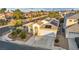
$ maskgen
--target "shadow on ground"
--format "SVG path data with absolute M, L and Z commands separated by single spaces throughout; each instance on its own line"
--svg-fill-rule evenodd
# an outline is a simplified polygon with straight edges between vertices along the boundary
M 48 50 L 50 49 L 46 49 L 37 47 L 33 47 L 24 45 L 20 45 L 8 42 L 6 42 L 0 41 L 0 50 Z

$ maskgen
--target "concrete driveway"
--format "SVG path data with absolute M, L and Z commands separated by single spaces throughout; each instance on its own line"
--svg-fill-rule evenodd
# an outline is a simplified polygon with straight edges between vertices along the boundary
M 36 36 L 32 36 L 34 37 L 30 37 L 32 38 L 28 40 L 26 44 L 30 46 L 43 48 L 50 49 L 52 49 L 54 46 L 54 40 L 55 38 L 48 36 L 44 36 L 40 37 Z

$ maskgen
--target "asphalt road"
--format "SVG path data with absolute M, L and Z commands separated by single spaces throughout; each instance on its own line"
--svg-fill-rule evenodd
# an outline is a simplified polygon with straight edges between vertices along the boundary
M 0 41 L 0 50 L 48 50 L 50 49 L 46 49 L 37 47 L 33 47 L 25 45 L 20 45 L 8 42 L 6 42 Z
M 0 28 L 0 36 L 1 36 L 8 32 L 11 28 L 12 27 L 7 26 L 6 27 Z

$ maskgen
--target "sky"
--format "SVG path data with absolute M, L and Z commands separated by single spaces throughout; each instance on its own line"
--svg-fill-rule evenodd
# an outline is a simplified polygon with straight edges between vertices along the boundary
M 19 8 L 20 10 L 24 12 L 35 11 L 41 11 L 39 10 L 48 11 L 60 11 L 69 10 L 73 10 L 71 9 L 75 10 L 79 10 L 79 8 Z M 18 8 L 16 8 L 7 8 L 7 10 L 14 10 Z

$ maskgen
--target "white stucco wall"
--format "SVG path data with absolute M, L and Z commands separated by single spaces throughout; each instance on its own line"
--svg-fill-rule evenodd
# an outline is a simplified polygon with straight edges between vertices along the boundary
M 69 50 L 78 50 L 78 48 L 74 38 L 69 38 L 68 41 L 69 46 Z
M 68 37 L 71 38 L 79 37 L 79 34 L 73 34 L 75 33 L 71 34 L 73 33 L 69 33 Z
M 39 35 L 40 36 L 48 35 L 49 36 L 56 37 L 56 33 L 52 31 L 40 30 Z
M 66 38 L 72 38 L 79 37 L 79 34 L 74 33 L 70 33 L 66 31 Z
M 75 22 L 76 19 L 67 19 L 66 23 L 66 27 L 74 24 L 78 22 L 77 21 Z M 71 20 L 71 21 L 70 22 L 70 20 Z

